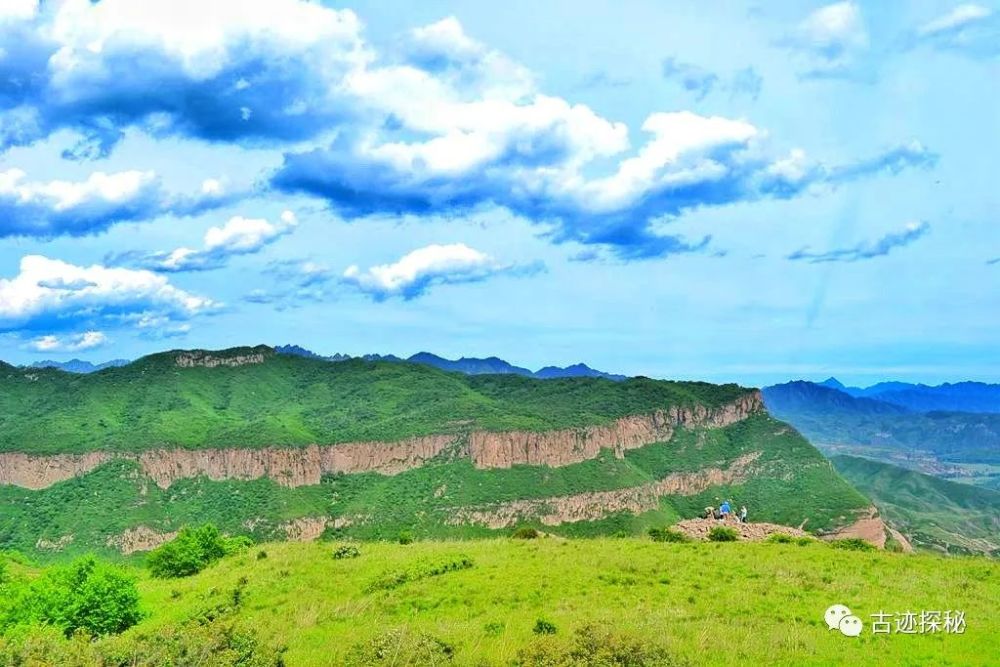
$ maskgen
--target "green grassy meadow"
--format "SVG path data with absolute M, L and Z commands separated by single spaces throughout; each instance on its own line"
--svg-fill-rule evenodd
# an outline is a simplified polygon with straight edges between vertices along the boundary
M 661 544 L 642 539 L 565 539 L 549 537 L 533 540 L 431 541 L 411 544 L 357 543 L 359 558 L 334 559 L 335 544 L 265 544 L 226 558 L 191 578 L 171 580 L 140 579 L 140 591 L 147 618 L 121 636 L 100 640 L 95 646 L 128 646 L 133 657 L 141 656 L 143 643 L 175 633 L 194 619 L 217 618 L 235 629 L 251 629 L 260 645 L 274 650 L 288 666 L 360 664 L 533 665 L 673 664 L 678 665 L 993 665 L 1000 639 L 1000 623 L 995 606 L 1000 596 L 1000 566 L 987 559 L 837 550 L 816 540 L 808 544 L 734 543 Z M 870 613 L 945 610 L 964 610 L 967 626 L 965 634 L 871 635 Z M 566 656 L 578 629 L 595 627 L 599 640 L 646 647 L 645 662 L 545 662 L 538 656 Z M 867 624 L 861 637 L 849 638 L 827 628 L 822 618 L 827 606 L 844 603 Z M 539 618 L 554 627 L 554 634 L 535 634 Z M 466 563 L 449 572 L 448 563 Z

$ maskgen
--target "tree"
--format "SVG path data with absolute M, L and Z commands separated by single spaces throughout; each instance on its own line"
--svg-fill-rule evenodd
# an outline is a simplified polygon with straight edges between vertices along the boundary
M 139 605 L 139 594 L 134 577 L 121 567 L 99 561 L 90 555 L 79 559 L 66 566 L 48 569 L 36 579 L 29 582 L 11 582 L 6 591 L 7 603 L 0 614 L 0 627 L 5 628 L 16 625 L 48 624 L 58 628 L 68 636 L 81 629 L 93 635 L 117 634 L 136 624 L 142 617 Z

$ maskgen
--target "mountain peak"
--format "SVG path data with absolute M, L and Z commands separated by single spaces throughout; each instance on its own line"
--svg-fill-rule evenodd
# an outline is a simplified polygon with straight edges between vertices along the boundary
M 822 382 L 817 384 L 828 387 L 840 390 L 846 389 L 846 386 L 837 379 L 832 376 Z

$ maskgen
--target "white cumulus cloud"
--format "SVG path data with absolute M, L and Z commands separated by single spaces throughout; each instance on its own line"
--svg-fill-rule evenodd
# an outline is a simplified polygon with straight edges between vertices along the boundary
M 929 21 L 918 28 L 916 33 L 922 36 L 931 36 L 958 29 L 989 17 L 993 13 L 991 9 L 978 4 L 964 4 L 956 7 L 944 14 Z
M 30 341 L 29 348 L 39 352 L 74 352 L 92 349 L 103 346 L 109 342 L 108 337 L 101 331 L 87 331 L 79 334 L 69 334 L 64 336 L 50 335 L 41 336 Z
M 164 276 L 149 271 L 107 267 L 100 265 L 80 266 L 38 255 L 22 257 L 18 274 L 11 278 L 0 278 L 0 331 L 47 332 L 93 330 L 140 325 L 144 321 L 158 320 L 166 325 L 189 320 L 194 317 L 211 312 L 220 305 L 208 298 L 192 294 L 171 285 Z
M 184 247 L 164 252 L 153 252 L 131 251 L 107 257 L 107 263 L 117 265 L 129 265 L 160 272 L 177 272 L 210 270 L 224 267 L 232 256 L 254 254 L 294 230 L 298 223 L 295 214 L 286 210 L 281 214 L 279 222 L 272 223 L 265 219 L 235 216 L 222 226 L 209 228 L 204 236 L 203 247 L 199 249 Z
M 27 236 L 50 237 L 62 235 L 85 235 L 103 231 L 116 222 L 141 221 L 164 214 L 189 215 L 220 205 L 228 200 L 220 191 L 204 192 L 191 198 L 165 193 L 158 176 L 152 171 L 131 170 L 112 173 L 97 171 L 80 181 L 60 180 L 32 181 L 22 169 L 12 168 L 0 173 L 0 236 Z
M 354 264 L 343 273 L 343 282 L 354 286 L 379 301 L 395 295 L 410 299 L 422 294 L 433 284 L 449 284 L 479 281 L 500 273 L 527 269 L 508 264 L 503 264 L 486 254 L 461 243 L 442 245 L 431 245 L 411 251 L 393 263 L 373 266 L 364 271 Z

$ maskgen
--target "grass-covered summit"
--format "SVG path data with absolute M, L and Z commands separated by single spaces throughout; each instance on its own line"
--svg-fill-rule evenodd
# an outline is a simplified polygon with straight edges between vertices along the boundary
M 736 385 L 660 381 L 637 377 L 619 383 L 601 378 L 571 378 L 540 380 L 511 375 L 468 375 L 446 372 L 421 364 L 353 359 L 338 362 L 276 354 L 272 348 L 262 346 L 218 351 L 172 351 L 147 356 L 125 366 L 82 375 L 51 369 L 0 368 L 0 451 L 25 451 L 33 453 L 80 452 L 95 450 L 137 451 L 166 446 L 193 448 L 235 446 L 242 447 L 395 440 L 411 436 L 476 430 L 545 430 L 601 424 L 626 415 L 641 414 L 676 405 L 719 406 L 751 391 Z

